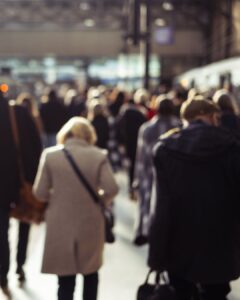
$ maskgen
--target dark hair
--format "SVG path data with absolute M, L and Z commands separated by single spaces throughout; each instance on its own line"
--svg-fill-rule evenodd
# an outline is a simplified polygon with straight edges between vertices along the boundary
M 174 107 L 173 103 L 170 99 L 165 96 L 160 96 L 156 99 L 157 103 L 157 113 L 161 116 L 169 116 L 174 114 Z
M 176 98 L 180 99 L 182 102 L 186 101 L 188 97 L 188 91 L 186 90 L 177 90 L 176 93 Z
M 56 91 L 54 89 L 50 89 L 48 93 L 48 99 L 51 101 L 57 101 L 58 99 Z
M 218 91 L 220 92 L 216 92 L 213 98 L 215 103 L 219 106 L 222 112 L 226 112 L 235 113 L 235 109 L 233 104 L 233 100 L 230 94 L 226 92 L 224 92 Z

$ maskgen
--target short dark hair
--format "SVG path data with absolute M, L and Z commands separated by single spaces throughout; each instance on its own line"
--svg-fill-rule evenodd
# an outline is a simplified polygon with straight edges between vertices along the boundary
M 180 113 L 182 119 L 184 119 L 188 121 L 194 120 L 197 116 L 200 116 L 209 115 L 220 111 L 219 107 L 214 103 L 199 96 L 195 97 L 195 98 L 188 100 L 182 104 L 182 105 Z
M 215 103 L 220 107 L 221 111 L 226 112 L 228 112 L 235 113 L 234 100 L 231 95 L 227 91 L 223 90 L 219 90 L 214 94 L 213 99 L 214 103 Z
M 174 114 L 174 106 L 172 100 L 170 100 L 167 96 L 163 95 L 159 96 L 158 96 L 156 100 L 157 102 L 157 113 L 162 116 L 169 116 Z

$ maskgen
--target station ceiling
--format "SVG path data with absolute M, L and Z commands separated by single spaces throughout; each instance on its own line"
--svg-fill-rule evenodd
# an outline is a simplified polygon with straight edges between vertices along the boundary
M 0 0 L 0 30 L 4 31 L 31 30 L 76 30 L 107 29 L 117 30 L 126 28 L 128 12 L 128 4 L 130 0 Z M 160 0 L 151 0 L 152 6 L 152 12 L 153 20 L 160 17 L 164 18 L 169 22 L 174 14 L 177 18 L 179 25 L 183 25 L 189 26 L 188 22 L 192 22 L 186 19 L 186 15 L 197 15 L 201 22 L 207 22 L 206 15 L 209 11 L 209 7 L 213 1 L 209 0 L 174 0 L 170 1 Z M 171 3 L 173 8 L 171 11 L 163 8 L 163 3 Z M 195 17 L 191 18 L 196 21 Z

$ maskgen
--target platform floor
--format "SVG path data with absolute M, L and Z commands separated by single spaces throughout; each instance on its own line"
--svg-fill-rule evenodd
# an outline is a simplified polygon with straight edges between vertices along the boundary
M 117 242 L 113 245 L 108 245 L 105 250 L 105 263 L 100 272 L 99 296 L 98 300 L 135 300 L 137 287 L 144 281 L 147 271 L 146 261 L 147 255 L 147 246 L 139 248 L 132 245 L 134 222 L 137 208 L 135 203 L 128 200 L 126 187 L 127 185 L 127 178 L 122 174 L 118 174 L 117 179 L 121 188 L 119 195 L 116 200 L 116 204 L 117 222 L 115 230 L 117 235 Z M 57 281 L 55 276 L 49 275 L 44 275 L 40 273 L 41 262 L 45 229 L 44 224 L 37 226 L 32 226 L 31 231 L 31 236 L 28 251 L 28 257 L 25 268 L 26 272 L 27 280 L 26 284 L 23 288 L 19 288 L 14 272 L 15 268 L 14 258 L 16 254 L 12 250 L 12 260 L 11 269 L 9 274 L 10 286 L 12 293 L 12 300 L 56 300 Z M 229 298 L 232 300 L 240 300 L 240 281 L 233 282 L 233 290 Z M 11 220 L 11 247 L 15 250 L 16 238 L 17 222 Z M 81 276 L 79 276 L 74 300 L 81 300 L 82 285 Z M 0 291 L 0 300 L 7 299 Z

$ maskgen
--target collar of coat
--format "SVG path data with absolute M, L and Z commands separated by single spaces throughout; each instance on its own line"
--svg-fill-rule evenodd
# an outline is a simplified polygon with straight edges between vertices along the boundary
M 65 145 L 78 145 L 85 146 L 89 146 L 89 144 L 85 141 L 81 139 L 77 138 L 73 137 L 75 138 L 68 138 L 65 143 Z

